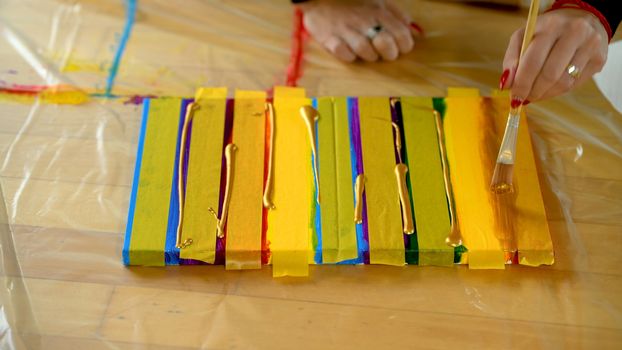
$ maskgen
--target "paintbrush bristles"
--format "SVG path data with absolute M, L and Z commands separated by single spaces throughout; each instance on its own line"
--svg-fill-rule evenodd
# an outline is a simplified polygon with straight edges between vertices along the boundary
M 507 123 L 499 151 L 491 183 L 491 190 L 497 194 L 512 192 L 512 179 L 513 165 L 516 159 L 516 146 L 518 139 L 518 131 L 520 123 L 520 107 L 518 108 L 513 108 L 510 113 L 508 118 Z
M 513 175 L 513 169 L 514 165 L 510 164 L 496 163 L 491 184 L 491 191 L 496 194 L 500 194 L 509 193 L 513 191 L 512 179 Z

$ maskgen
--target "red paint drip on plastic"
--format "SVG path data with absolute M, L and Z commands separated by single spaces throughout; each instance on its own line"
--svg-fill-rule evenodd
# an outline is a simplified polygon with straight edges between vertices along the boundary
M 0 86 L 0 93 L 4 93 L 18 95 L 29 96 L 33 96 L 37 95 L 42 92 L 51 89 L 57 89 L 61 87 L 59 86 L 35 85 L 28 85 L 12 84 L 10 85 Z
M 302 64 L 304 56 L 304 45 L 308 36 L 308 34 L 304 28 L 303 17 L 303 13 L 300 8 L 296 8 L 293 17 L 293 27 L 291 44 L 290 59 L 287 69 L 286 82 L 285 81 L 286 86 L 294 87 L 298 85 L 298 81 L 302 75 Z

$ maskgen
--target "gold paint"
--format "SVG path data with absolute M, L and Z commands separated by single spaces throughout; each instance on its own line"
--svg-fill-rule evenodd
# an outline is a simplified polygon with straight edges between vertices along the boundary
M 183 210 L 185 202 L 185 195 L 183 165 L 185 162 L 185 146 L 188 134 L 188 127 L 194 116 L 194 112 L 199 109 L 199 105 L 193 102 L 188 105 L 186 109 L 186 113 L 184 117 L 184 122 L 182 127 L 182 131 L 180 149 L 180 155 L 178 165 L 178 181 L 177 186 L 179 201 L 178 215 L 179 215 L 176 233 L 176 248 L 182 249 L 192 244 L 192 239 L 190 238 L 186 239 L 182 244 L 181 239 L 181 235 L 183 223 Z
M 274 153 L 275 133 L 275 116 L 273 103 L 267 102 L 265 107 L 267 113 L 270 126 L 269 155 L 268 153 L 268 168 L 266 181 L 264 190 L 263 199 L 263 204 L 264 208 L 271 209 L 275 209 L 275 205 L 272 201 L 273 187 L 273 157 Z
M 491 185 L 491 191 L 497 194 L 504 194 L 513 192 L 513 184 L 505 182 L 500 183 Z M 507 173 L 512 171 L 509 165 L 502 164 L 498 164 L 495 168 L 495 174 L 500 174 Z M 503 176 L 504 175 L 493 175 L 493 178 L 497 177 L 502 178 L 508 177 L 507 175 Z
M 395 168 L 395 174 L 397 179 L 398 185 L 398 189 L 402 212 L 403 226 L 403 233 L 410 234 L 414 233 L 414 222 L 412 214 L 410 200 L 406 180 L 406 174 L 408 171 L 408 167 L 402 163 L 398 163 Z
M 314 160 L 314 164 L 313 164 L 317 189 L 317 196 L 316 200 L 319 205 L 320 203 L 320 186 L 319 179 L 318 162 L 316 140 L 315 123 L 319 118 L 319 113 L 316 109 L 309 105 L 300 107 L 300 114 L 305 123 L 308 130 L 312 152 Z
M 462 243 L 462 239 L 455 211 L 455 206 L 448 165 L 447 164 L 444 135 L 440 113 L 434 109 L 433 111 L 435 118 L 437 132 L 439 145 L 441 162 L 442 166 L 446 195 L 448 202 L 450 217 L 450 232 L 445 241 L 449 246 L 456 247 L 460 246 Z
M 400 130 L 398 125 L 394 122 L 390 123 L 392 124 L 394 130 L 395 136 L 395 145 L 398 156 L 398 163 L 403 163 L 402 158 L 402 143 Z
M 390 105 L 394 108 L 396 107 L 396 103 L 400 100 L 398 99 L 400 98 L 392 97 L 388 100 L 390 100 Z
M 494 234 L 501 244 L 506 256 L 505 261 L 511 261 L 514 254 L 517 250 L 516 234 L 517 230 L 515 219 L 518 214 L 516 211 L 517 189 L 518 184 L 500 183 L 497 188 L 492 188 L 491 198 L 491 202 L 494 215 L 495 225 Z M 487 99 L 482 102 L 482 111 L 484 111 L 484 119 L 481 121 L 483 130 L 483 135 L 499 135 L 504 131 L 505 125 L 500 121 L 504 119 L 499 113 L 502 103 Z M 495 137 L 490 137 L 484 146 L 482 155 L 483 165 L 491 165 L 496 158 L 498 150 Z M 501 172 L 501 179 L 507 178 L 507 174 L 503 174 L 503 172 L 512 171 L 514 166 L 509 164 L 501 164 L 498 168 Z M 489 173 L 493 169 L 488 169 L 483 173 Z
M 363 214 L 362 216 L 363 204 L 362 198 L 364 191 L 364 187 L 365 179 L 363 174 L 359 174 L 356 178 L 355 183 L 355 207 L 354 220 L 356 224 L 361 224 L 363 221 Z
M 185 240 L 184 241 L 178 248 L 185 248 L 189 246 L 193 243 L 193 240 L 190 238 L 189 238 Z
M 403 229 L 403 233 L 410 234 L 414 233 L 414 222 L 411 208 L 409 192 L 407 187 L 406 176 L 408 169 L 407 165 L 404 164 L 402 160 L 402 142 L 400 129 L 396 122 L 391 122 L 394 131 L 395 139 L 395 147 L 398 157 L 398 163 L 394 169 L 398 186 L 398 190 L 402 214 Z M 396 109 L 396 99 L 390 99 L 392 107 Z
M 217 213 L 213 208 L 207 208 L 217 220 L 217 238 L 223 238 L 227 219 L 230 200 L 231 194 L 231 185 L 234 172 L 235 156 L 235 151 L 237 151 L 237 146 L 234 144 L 229 144 L 225 147 L 225 151 L 226 171 L 227 171 L 226 178 L 225 190 L 223 202 L 223 208 L 222 213 L 219 219 Z

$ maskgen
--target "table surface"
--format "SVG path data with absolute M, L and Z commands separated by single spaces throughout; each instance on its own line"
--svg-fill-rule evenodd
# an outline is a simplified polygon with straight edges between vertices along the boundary
M 291 9 L 286 1 L 186 1 L 140 0 L 134 28 L 122 60 L 113 92 L 119 98 L 95 98 L 78 106 L 0 100 L 0 183 L 6 208 L 0 208 L 2 296 L 0 348 L 126 349 L 133 348 L 174 349 L 203 347 L 216 349 L 283 348 L 492 348 L 622 348 L 622 259 L 617 251 L 622 244 L 622 116 L 613 109 L 591 82 L 569 95 L 529 106 L 528 114 L 556 257 L 554 266 L 537 268 L 510 266 L 504 271 L 487 271 L 456 267 L 312 266 L 309 279 L 272 278 L 270 269 L 225 272 L 222 267 L 125 268 L 120 261 L 142 107 L 123 103 L 130 95 L 190 96 L 199 85 L 264 90 L 282 82 L 289 57 Z M 506 43 L 513 30 L 522 24 L 527 13 L 507 8 L 420 0 L 405 6 L 426 30 L 427 37 L 416 42 L 416 50 L 395 62 L 343 64 L 334 59 L 313 42 L 308 43 L 301 85 L 309 95 L 408 95 L 443 96 L 448 86 L 478 87 L 485 96 L 497 85 Z M 121 1 L 8 0 L 0 3 L 0 80 L 7 84 L 73 84 L 91 93 L 102 92 L 126 15 Z

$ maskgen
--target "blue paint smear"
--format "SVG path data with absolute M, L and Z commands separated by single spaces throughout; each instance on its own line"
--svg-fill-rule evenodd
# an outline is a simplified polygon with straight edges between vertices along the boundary
M 367 245 L 364 239 L 363 232 L 363 224 L 355 224 L 356 231 L 356 235 L 358 251 L 358 257 L 354 259 L 346 260 L 336 264 L 364 264 L 364 253 Z M 351 164 L 352 182 L 353 186 L 354 186 L 358 173 L 357 166 L 357 162 L 356 151 L 354 143 L 354 137 L 350 134 L 350 152 Z M 357 102 L 352 98 L 347 98 L 347 109 L 349 114 L 348 118 L 350 133 L 354 132 L 353 131 L 352 126 L 352 118 L 356 117 L 352 111 L 352 104 Z M 355 195 L 353 192 L 354 201 L 356 201 Z
M 314 225 L 317 241 L 316 241 L 314 261 L 318 264 L 323 264 L 323 257 L 322 252 L 323 246 L 322 241 L 321 218 L 321 207 L 316 200 L 318 192 L 318 188 L 317 184 L 319 183 L 319 174 L 315 174 L 314 172 L 315 189 L 314 187 L 313 199 L 315 202 Z M 316 131 L 316 138 L 315 142 L 318 155 L 319 157 L 319 147 L 318 134 Z M 316 109 L 318 108 L 318 104 L 317 99 L 312 99 L 312 106 Z M 313 155 L 312 157 L 312 170 L 315 162 Z M 318 130 L 317 121 L 314 126 Z M 318 158 L 318 173 L 319 171 L 319 160 Z
M 111 66 L 109 72 L 106 84 L 105 97 L 112 97 L 111 93 L 118 70 L 126 45 L 128 41 L 135 21 L 137 0 L 126 0 L 126 14 L 127 14 L 125 26 L 116 52 Z
M 142 119 L 139 135 L 135 168 L 128 212 L 128 217 L 124 242 L 124 246 L 122 254 L 124 265 L 130 265 L 129 253 L 134 216 L 138 186 L 141 168 L 143 151 L 147 126 L 150 103 L 150 99 L 144 99 Z
M 174 169 L 171 190 L 168 221 L 166 238 L 164 256 L 166 265 L 179 265 L 179 248 L 176 247 L 177 226 L 179 221 L 179 214 L 180 200 L 177 188 L 180 175 L 178 169 L 179 160 L 181 152 L 186 152 L 186 148 L 185 146 L 189 144 L 191 132 L 190 127 L 187 136 L 186 145 L 181 146 L 181 139 L 186 111 L 187 105 L 193 101 L 186 99 L 182 100 L 179 119 L 178 134 L 176 145 L 175 161 L 173 165 Z M 185 161 L 187 162 L 188 158 L 186 153 Z

